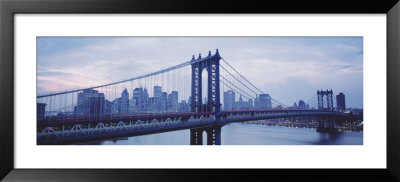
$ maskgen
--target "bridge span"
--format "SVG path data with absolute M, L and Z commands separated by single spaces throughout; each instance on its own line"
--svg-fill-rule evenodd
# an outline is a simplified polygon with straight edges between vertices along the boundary
M 207 132 L 207 144 L 212 145 L 220 145 L 221 138 L 221 127 L 230 123 L 279 118 L 300 117 L 315 117 L 319 118 L 321 128 L 329 128 L 329 121 L 327 126 L 326 124 L 327 118 L 340 118 L 348 116 L 341 112 L 318 110 L 250 110 L 246 111 L 221 111 L 218 120 L 215 112 L 201 113 L 182 113 L 160 114 L 130 114 L 112 115 L 90 116 L 78 116 L 74 117 L 60 116 L 49 117 L 45 119 L 38 121 L 37 125 L 38 127 L 37 144 L 70 144 L 91 141 L 108 139 L 131 136 L 135 136 L 151 134 L 179 130 L 190 129 L 191 133 L 190 140 L 192 145 L 199 145 L 203 144 L 202 137 L 203 132 Z

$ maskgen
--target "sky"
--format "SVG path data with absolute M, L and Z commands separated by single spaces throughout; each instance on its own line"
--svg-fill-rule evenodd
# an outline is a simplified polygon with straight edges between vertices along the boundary
M 263 92 L 269 94 L 275 99 L 286 105 L 291 105 L 301 99 L 307 102 L 315 95 L 317 90 L 333 89 L 334 97 L 342 91 L 346 97 L 346 106 L 352 108 L 363 108 L 363 37 L 37 37 L 37 87 L 38 95 L 54 92 L 89 87 L 126 79 L 158 71 L 191 60 L 192 56 L 201 53 L 204 57 L 210 51 L 214 54 L 217 48 L 221 56 L 225 60 Z

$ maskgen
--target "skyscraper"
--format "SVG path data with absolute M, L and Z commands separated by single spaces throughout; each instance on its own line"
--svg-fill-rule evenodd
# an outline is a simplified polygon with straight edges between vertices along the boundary
M 121 98 L 119 97 L 120 98 L 116 98 L 112 101 L 110 111 L 110 113 L 116 114 L 114 113 L 120 113 L 121 111 L 121 106 L 120 108 L 121 104 Z
M 171 94 L 171 108 L 173 112 L 177 112 L 178 108 L 179 101 L 178 100 L 178 91 L 172 91 Z
M 160 86 L 154 86 L 153 97 L 156 98 L 160 98 L 162 93 L 162 87 Z
M 143 98 L 145 102 L 149 97 L 149 96 L 146 86 L 143 91 Z
M 308 105 L 302 100 L 300 99 L 298 103 L 298 108 L 301 109 L 308 109 Z
M 342 111 L 346 110 L 345 97 L 346 96 L 342 93 L 339 93 L 339 95 L 336 95 L 337 110 Z
M 258 109 L 271 109 L 272 107 L 271 98 L 269 94 L 260 94 L 259 97 L 259 106 L 260 108 Z
M 254 109 L 260 109 L 260 104 L 258 96 L 256 94 L 256 97 L 254 101 Z
M 147 88 L 145 87 L 143 91 L 143 96 L 142 101 L 144 106 L 144 110 L 147 111 L 148 111 L 149 103 L 150 105 L 149 100 L 149 94 Z
M 162 93 L 162 87 L 160 86 L 154 86 L 153 89 L 153 99 L 154 97 L 153 102 L 155 103 L 152 103 L 154 108 L 152 109 L 154 109 L 153 113 L 154 112 L 158 111 L 157 112 L 161 111 L 161 107 Z
M 242 96 L 240 93 L 239 100 L 240 101 L 235 102 L 234 106 L 235 110 L 249 110 L 253 108 L 253 103 L 252 99 L 250 99 L 247 101 L 243 101 Z
M 228 90 L 230 91 L 224 92 L 224 110 L 234 110 L 235 104 L 235 92 L 231 90 Z
M 86 89 L 81 92 L 78 93 L 78 98 L 77 105 L 76 114 L 89 114 L 93 115 L 102 114 L 104 110 L 104 99 L 105 101 L 104 93 L 100 93 L 99 94 L 97 90 L 90 89 Z
M 143 99 L 143 88 L 136 88 L 133 90 L 133 94 L 132 99 L 134 100 L 135 106 L 135 111 L 142 111 L 143 109 L 143 104 L 142 104 L 143 102 L 142 97 Z
M 123 92 L 121 94 L 120 112 L 123 113 L 128 113 L 129 111 L 129 94 L 126 88 L 125 88 Z
M 163 92 L 161 93 L 160 106 L 160 110 L 163 112 L 167 111 L 168 106 L 167 105 L 167 100 L 168 96 L 167 92 Z

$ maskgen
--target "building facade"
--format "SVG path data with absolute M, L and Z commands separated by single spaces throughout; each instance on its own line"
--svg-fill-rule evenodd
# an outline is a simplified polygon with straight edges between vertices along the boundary
M 231 90 L 226 91 L 228 92 L 224 92 L 224 102 L 223 100 L 224 105 L 223 106 L 224 110 L 234 110 L 235 108 L 235 92 Z
M 272 109 L 272 105 L 271 98 L 269 94 L 260 94 L 258 98 L 258 102 L 257 109 L 262 109 L 260 110 L 267 109 Z
M 104 112 L 104 99 L 105 101 L 104 93 L 100 93 L 96 90 L 90 89 L 86 89 L 81 92 L 78 93 L 78 99 L 76 109 L 74 109 L 75 114 L 95 115 L 103 114 Z
M 346 109 L 345 99 L 345 95 L 342 93 L 340 93 L 337 95 L 336 96 L 337 110 L 340 111 L 345 111 Z

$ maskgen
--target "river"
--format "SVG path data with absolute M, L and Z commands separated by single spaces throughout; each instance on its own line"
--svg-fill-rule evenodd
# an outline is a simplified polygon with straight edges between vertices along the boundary
M 310 128 L 283 127 L 257 124 L 237 123 L 233 123 L 228 125 L 223 126 L 221 132 L 221 144 L 224 145 L 363 145 L 363 132 L 353 131 L 339 132 L 339 134 L 334 134 L 320 133 L 316 132 L 316 129 Z M 81 143 L 84 145 L 190 145 L 190 131 L 188 130 L 182 130 L 157 134 L 121 138 L 109 140 Z M 206 134 L 204 131 L 203 136 L 203 143 L 206 144 Z

